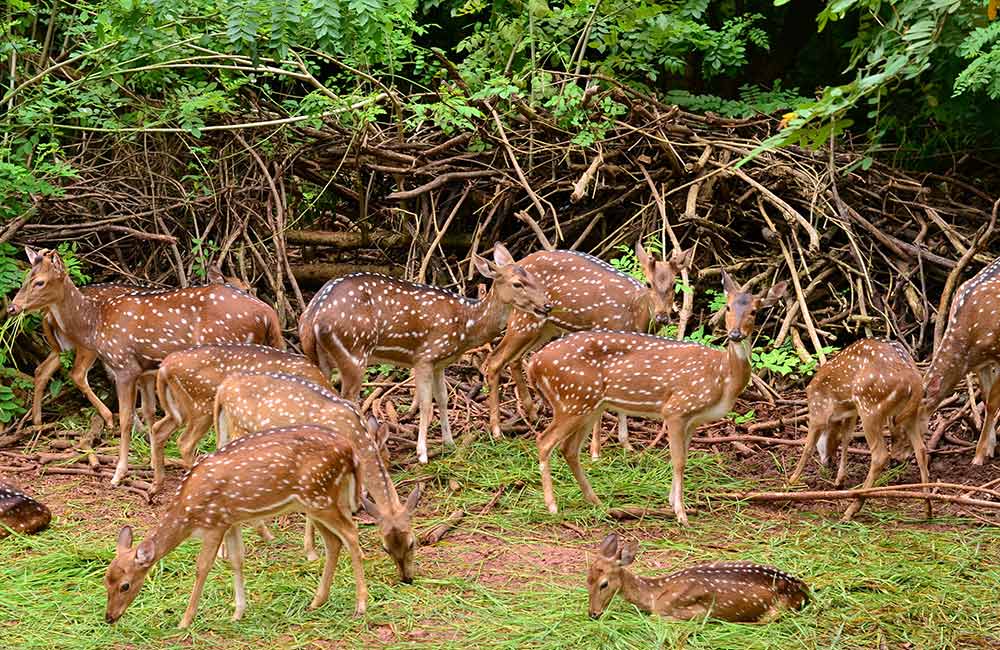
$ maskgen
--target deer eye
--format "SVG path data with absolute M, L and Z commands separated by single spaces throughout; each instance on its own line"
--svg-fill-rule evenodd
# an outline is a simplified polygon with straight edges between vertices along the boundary
M 607 580 L 603 580 L 605 581 L 601 581 L 599 585 L 599 589 L 603 590 L 607 588 L 609 584 Z
M 35 288 L 40 288 L 44 286 L 45 284 L 45 280 L 39 280 L 34 283 Z
M 129 591 L 130 587 L 130 583 L 127 582 L 122 584 L 120 588 L 121 592 L 125 592 Z
M 652 286 L 651 282 L 647 281 L 645 283 L 646 288 L 652 288 Z
M 515 282 L 511 284 L 514 289 L 521 289 L 525 286 L 521 283 L 519 282 Z

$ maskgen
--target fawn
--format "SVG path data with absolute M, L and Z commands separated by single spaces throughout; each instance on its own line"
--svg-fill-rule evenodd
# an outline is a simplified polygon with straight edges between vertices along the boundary
M 11 485 L 0 481 L 0 539 L 9 535 L 11 531 L 20 534 L 32 534 L 43 530 L 48 527 L 51 520 L 51 513 L 46 506 Z

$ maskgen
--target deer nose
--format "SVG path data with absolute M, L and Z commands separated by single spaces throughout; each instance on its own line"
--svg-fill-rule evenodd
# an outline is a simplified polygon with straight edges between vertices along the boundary
M 551 303 L 545 303 L 542 308 L 543 312 L 547 314 L 550 313 L 553 307 Z
M 21 308 L 17 305 L 12 302 L 7 308 L 6 312 L 10 316 L 14 316 L 21 312 Z
M 589 614 L 590 619 L 595 620 L 599 619 L 600 614 L 595 612 L 590 611 Z
M 739 342 L 745 339 L 745 336 L 740 329 L 734 329 L 729 331 L 728 336 L 729 339 L 734 341 Z
M 670 318 L 669 313 L 658 313 L 655 319 L 658 326 L 663 326 L 669 324 Z
M 105 622 L 109 624 L 112 624 L 116 622 L 116 618 L 110 613 L 106 613 L 104 619 L 105 617 Z

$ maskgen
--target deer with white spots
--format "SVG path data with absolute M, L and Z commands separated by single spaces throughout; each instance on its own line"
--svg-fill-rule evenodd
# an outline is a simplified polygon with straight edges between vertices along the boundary
M 50 353 L 36 368 L 34 375 L 34 386 L 32 410 L 32 420 L 35 425 L 42 424 L 42 405 L 45 391 L 53 375 L 61 366 L 60 353 L 75 350 L 73 366 L 69 374 L 71 379 L 103 419 L 109 429 L 115 428 L 112 412 L 94 393 L 89 384 L 88 373 L 98 358 L 97 351 L 76 343 L 60 328 L 59 323 L 52 313 L 46 312 L 42 320 L 42 334 L 50 348 Z M 97 303 L 101 303 L 125 294 L 149 289 L 137 286 L 109 283 L 104 283 L 79 287 L 81 294 Z M 155 378 L 143 375 L 138 384 L 141 400 L 141 411 L 145 426 L 151 426 L 155 415 Z
M 683 501 L 683 474 L 691 436 L 697 426 L 726 416 L 751 378 L 751 369 L 747 339 L 753 332 L 756 310 L 773 304 L 785 293 L 786 282 L 776 283 L 764 297 L 745 292 L 723 271 L 726 306 L 727 349 L 721 350 L 695 343 L 630 332 L 596 330 L 571 334 L 548 344 L 533 356 L 528 366 L 528 379 L 553 408 L 553 420 L 537 437 L 544 498 L 550 512 L 557 512 L 550 467 L 550 454 L 557 445 L 575 477 L 587 502 L 600 504 L 580 464 L 579 453 L 584 437 L 605 409 L 663 420 L 663 427 L 651 446 L 668 433 L 673 475 L 670 500 L 679 523 L 688 524 Z
M 156 369 L 160 361 L 171 352 L 203 344 L 233 342 L 268 344 L 283 349 L 284 343 L 276 313 L 270 306 L 237 289 L 223 285 L 210 285 L 178 289 L 131 292 L 100 302 L 86 296 L 74 285 L 57 253 L 50 250 L 35 251 L 25 248 L 31 267 L 23 285 L 7 309 L 12 314 L 46 308 L 73 345 L 94 350 L 114 377 L 119 405 L 120 446 L 118 464 L 111 483 L 117 485 L 127 472 L 131 425 L 137 384 L 142 374 Z
M 219 443 L 223 444 L 231 438 L 272 427 L 311 423 L 329 428 L 351 441 L 355 448 L 362 469 L 363 485 L 373 502 L 364 497 L 361 502 L 365 509 L 378 523 L 383 548 L 396 564 L 401 580 L 406 583 L 412 582 L 414 575 L 414 559 L 417 543 L 412 530 L 411 516 L 420 498 L 420 487 L 414 488 L 405 504 L 401 502 L 379 449 L 388 431 L 373 418 L 364 423 L 355 405 L 338 397 L 320 385 L 288 374 L 261 372 L 252 374 L 232 373 L 220 386 L 216 395 L 214 409 L 216 427 Z M 312 526 L 307 520 L 305 543 L 308 558 L 314 558 Z
M 0 482 L 0 540 L 12 532 L 25 535 L 35 533 L 47 528 L 51 520 L 51 513 L 47 507 L 23 492 L 8 484 Z
M 693 249 L 674 253 L 669 259 L 659 260 L 647 253 L 640 242 L 636 244 L 635 253 L 645 276 L 645 285 L 596 257 L 574 251 L 562 250 L 538 251 L 517 262 L 542 284 L 551 310 L 545 317 L 529 312 L 517 312 L 511 318 L 503 338 L 483 366 L 489 388 L 488 399 L 491 430 L 494 438 L 500 438 L 499 375 L 509 365 L 514 379 L 518 402 L 529 421 L 533 422 L 537 415 L 524 378 L 523 356 L 528 352 L 567 332 L 601 329 L 645 332 L 653 325 L 660 327 L 668 324 L 675 307 L 675 279 L 682 269 L 690 265 Z M 631 450 L 625 413 L 619 413 L 619 442 L 626 450 Z M 600 421 L 595 426 L 591 449 L 594 459 L 600 455 Z
M 821 462 L 826 465 L 840 446 L 841 454 L 835 484 L 839 488 L 845 479 L 849 444 L 859 418 L 871 453 L 869 471 L 862 487 L 870 489 L 891 458 L 882 435 L 883 428 L 889 427 L 892 434 L 892 457 L 902 462 L 913 449 L 923 483 L 929 483 L 928 463 L 924 437 L 927 430 L 928 412 L 922 404 L 923 392 L 922 378 L 912 356 L 897 342 L 863 339 L 850 345 L 818 369 L 807 388 L 809 428 L 805 446 L 797 466 L 789 480 L 791 484 L 798 482 L 809 458 L 817 445 Z M 844 522 L 850 520 L 862 506 L 864 500 L 860 498 L 850 504 L 843 517 Z M 931 500 L 926 501 L 926 514 L 931 517 Z
M 925 378 L 925 405 L 929 413 L 933 413 L 945 398 L 949 396 L 963 377 L 970 372 L 977 372 L 986 408 L 983 425 L 972 464 L 980 466 L 995 455 L 997 414 L 1000 409 L 1000 382 L 996 381 L 1000 368 L 1000 257 L 960 286 L 953 299 L 947 327 L 934 353 Z
M 186 629 L 193 621 L 206 578 L 214 562 L 218 549 L 224 538 L 233 571 L 235 599 L 234 620 L 239 620 L 246 610 L 246 597 L 242 572 L 243 550 L 239 536 L 226 531 L 248 521 L 272 518 L 283 513 L 302 512 L 317 523 L 327 549 L 321 582 L 309 607 L 315 609 L 326 603 L 341 547 L 346 546 L 351 559 L 356 587 L 356 615 L 363 615 L 367 605 L 367 590 L 357 529 L 352 516 L 360 502 L 360 463 L 356 460 L 353 446 L 347 439 L 319 426 L 298 426 L 261 432 L 235 440 L 199 461 L 185 477 L 166 513 L 140 543 L 133 547 L 133 532 L 127 525 L 119 533 L 116 554 L 104 577 L 107 594 L 106 621 L 111 624 L 119 619 L 137 595 L 150 569 L 191 535 L 202 538 L 194 587 L 179 626 Z
M 719 562 L 694 566 L 658 578 L 645 578 L 637 576 L 627 568 L 635 558 L 635 547 L 630 545 L 620 545 L 617 534 L 611 533 L 604 538 L 588 571 L 589 616 L 598 619 L 617 593 L 641 610 L 675 620 L 708 618 L 732 622 L 769 622 L 785 611 L 802 609 L 809 601 L 808 587 L 801 580 L 770 566 L 746 562 Z
M 447 389 L 444 370 L 467 351 L 485 344 L 500 334 L 515 309 L 544 317 L 550 309 L 544 291 L 534 276 L 515 262 L 505 247 L 498 243 L 494 248 L 494 263 L 475 255 L 474 261 L 481 274 L 494 282 L 484 300 L 473 300 L 434 287 L 374 274 L 356 274 L 329 281 L 312 299 L 299 321 L 299 333 L 304 353 L 328 374 L 335 368 L 339 369 L 342 395 L 349 400 L 356 400 L 360 394 L 365 368 L 373 362 L 413 368 L 419 418 L 417 450 L 421 464 L 428 460 L 426 439 L 432 413 L 432 395 L 439 408 L 442 438 L 445 445 L 454 445 L 447 414 Z
M 182 460 L 188 468 L 193 464 L 196 446 L 212 426 L 214 400 L 217 389 L 228 375 L 238 372 L 274 371 L 294 375 L 328 388 L 328 382 L 319 368 L 303 356 L 270 347 L 250 344 L 210 344 L 170 353 L 162 362 L 156 374 L 156 391 L 165 414 L 153 427 L 151 437 L 151 461 L 154 472 L 152 492 L 157 493 L 162 487 L 165 474 L 163 449 L 166 442 L 180 425 L 185 429 L 178 442 Z

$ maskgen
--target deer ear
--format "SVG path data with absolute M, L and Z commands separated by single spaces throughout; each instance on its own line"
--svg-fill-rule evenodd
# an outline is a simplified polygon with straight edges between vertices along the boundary
M 155 555 L 155 547 L 153 541 L 147 538 L 137 546 L 135 558 L 138 565 L 144 567 L 150 566 L 153 562 Z
M 405 506 L 406 510 L 411 513 L 414 512 L 422 495 L 422 484 L 418 483 L 408 497 Z
M 120 553 L 126 551 L 131 548 L 133 541 L 133 532 L 130 526 L 127 525 L 122 527 L 119 533 L 117 543 L 117 551 Z
M 377 435 L 379 431 L 380 425 L 377 419 L 373 416 L 369 415 L 366 422 L 366 428 L 369 434 L 377 439 Z
M 760 300 L 760 307 L 768 307 L 776 303 L 785 294 L 787 287 L 787 281 L 783 281 L 772 286 L 765 297 Z
M 723 268 L 721 272 L 722 278 L 722 284 L 724 291 L 728 296 L 739 292 L 740 288 Z
M 635 556 L 636 550 L 635 546 L 632 544 L 625 544 L 619 552 L 618 561 L 619 566 L 629 566 L 633 561 Z
M 206 272 L 206 278 L 210 284 L 224 284 L 224 276 L 220 264 L 216 262 L 209 266 Z
M 671 257 L 670 264 L 673 268 L 674 272 L 678 274 L 682 270 L 689 267 L 693 259 L 694 247 L 693 246 L 685 250 L 679 251 L 675 251 Z
M 640 241 L 636 241 L 635 254 L 640 266 L 647 275 L 647 276 L 651 275 L 652 260 Z
M 612 532 L 605 536 L 599 547 L 599 551 L 601 555 L 607 558 L 613 558 L 616 556 L 618 548 L 618 535 Z
M 29 247 L 25 246 L 25 253 L 29 262 L 32 266 L 36 265 L 41 259 L 41 255 L 33 249 Z
M 494 265 L 488 260 L 476 254 L 473 254 L 473 261 L 479 273 L 488 278 L 492 279 L 496 277 L 496 270 Z
M 506 247 L 501 242 L 497 242 L 494 247 L 494 262 L 499 266 L 505 266 L 514 263 L 514 259 Z
M 925 395 L 932 396 L 936 396 L 940 391 L 942 383 L 942 379 L 941 375 L 935 375 L 930 379 L 925 388 Z
M 367 514 L 376 519 L 379 519 L 381 515 L 376 504 L 372 501 L 366 496 L 363 496 L 361 500 L 363 508 Z

